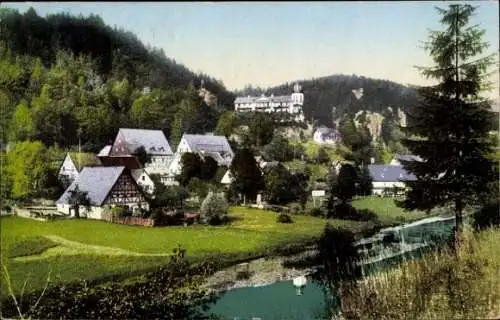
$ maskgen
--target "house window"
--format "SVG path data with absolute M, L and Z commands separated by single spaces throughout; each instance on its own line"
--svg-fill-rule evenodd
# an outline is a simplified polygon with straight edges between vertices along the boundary
M 142 176 L 142 181 L 145 181 L 145 176 Z

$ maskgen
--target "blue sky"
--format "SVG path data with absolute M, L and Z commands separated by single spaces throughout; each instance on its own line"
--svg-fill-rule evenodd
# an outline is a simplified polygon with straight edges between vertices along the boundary
M 19 9 L 22 13 L 32 5 L 39 15 L 64 11 L 86 16 L 92 13 L 100 15 L 108 25 L 121 27 L 134 33 L 145 43 L 163 49 L 167 55 L 196 72 L 200 71 L 219 79 L 230 89 L 242 88 L 246 83 L 265 87 L 290 81 L 340 73 L 387 79 L 406 84 L 424 84 L 425 80 L 412 66 L 417 65 L 429 65 L 431 61 L 425 51 L 419 47 L 419 42 L 427 39 L 427 29 L 439 29 L 438 18 L 434 6 L 446 6 L 450 1 L 426 2 L 259 2 L 191 3 L 158 2 L 116 3 L 112 2 L 94 3 L 90 2 L 14 3 L 5 3 L 1 5 Z M 486 30 L 485 39 L 491 43 L 490 51 L 499 52 L 499 6 L 497 1 L 473 1 L 480 7 L 473 21 Z M 498 75 L 495 80 L 498 84 Z

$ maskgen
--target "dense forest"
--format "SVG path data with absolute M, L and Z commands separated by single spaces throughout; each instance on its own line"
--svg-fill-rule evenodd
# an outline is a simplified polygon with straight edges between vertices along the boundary
M 221 82 L 203 74 L 197 74 L 167 57 L 161 49 L 147 47 L 132 33 L 107 26 L 99 16 L 77 17 L 62 13 L 41 17 L 31 8 L 23 14 L 14 9 L 0 8 L 1 29 L 0 48 L 0 103 L 2 110 L 1 137 L 4 143 L 25 140 L 40 140 L 47 146 L 56 144 L 62 147 L 68 147 L 76 144 L 79 136 L 86 149 L 96 150 L 111 139 L 119 127 L 161 128 L 170 139 L 177 141 L 184 130 L 195 133 L 214 130 L 220 113 L 232 108 L 234 97 Z M 199 94 L 201 86 L 216 97 L 216 103 L 209 106 Z

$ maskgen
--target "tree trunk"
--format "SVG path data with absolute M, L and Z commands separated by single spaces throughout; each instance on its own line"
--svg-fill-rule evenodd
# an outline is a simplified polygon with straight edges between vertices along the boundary
M 79 206 L 75 206 L 74 208 L 75 214 L 75 218 L 79 218 L 80 217 L 79 212 Z
M 455 249 L 458 249 L 460 245 L 460 241 L 462 230 L 462 223 L 463 225 L 462 219 L 463 203 L 460 199 L 456 199 L 458 200 L 455 200 L 455 222 L 454 239 Z

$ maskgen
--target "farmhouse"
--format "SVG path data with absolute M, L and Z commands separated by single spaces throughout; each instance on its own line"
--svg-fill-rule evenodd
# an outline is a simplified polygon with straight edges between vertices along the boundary
M 202 158 L 209 157 L 213 158 L 217 162 L 218 166 L 222 166 L 229 167 L 234 156 L 234 154 L 228 141 L 225 136 L 190 134 L 183 134 L 178 146 L 176 154 L 170 164 L 169 169 L 170 179 L 173 180 L 175 176 L 181 173 L 181 164 L 182 154 L 187 153 L 198 153 Z
M 66 187 L 74 181 L 82 170 L 83 167 L 97 166 L 101 164 L 98 158 L 92 153 L 88 153 L 68 152 L 66 155 L 64 160 L 59 169 L 58 173 L 58 177 L 62 184 Z
M 85 167 L 77 177 L 56 202 L 57 210 L 62 213 L 72 216 L 75 214 L 71 204 L 71 195 L 77 186 L 80 191 L 86 192 L 90 203 L 89 209 L 81 205 L 79 210 L 80 216 L 95 219 L 103 219 L 104 206 L 113 207 L 117 205 L 127 205 L 134 213 L 140 208 L 149 209 L 149 205 L 144 194 L 132 177 L 128 169 L 123 166 L 118 166 L 114 167 Z
M 144 169 L 148 175 L 155 174 L 160 175 L 163 183 L 166 183 L 168 172 L 168 167 L 173 157 L 173 153 L 167 140 L 162 130 L 130 129 L 120 128 L 114 141 L 111 146 L 106 146 L 99 152 L 99 156 L 102 160 L 104 166 L 124 166 L 131 170 L 142 169 L 141 165 L 136 157 L 139 148 L 143 147 L 150 158 L 149 162 L 145 164 Z
M 400 189 L 405 189 L 406 187 L 404 181 L 412 181 L 417 179 L 413 174 L 408 173 L 402 166 L 375 164 L 368 165 L 368 166 L 369 173 L 373 180 L 372 181 L 373 189 L 372 193 L 375 195 L 383 195 L 387 193 L 391 193 L 395 188 Z
M 314 133 L 313 138 L 316 143 L 323 144 L 335 144 L 340 141 L 341 136 L 339 132 L 338 131 L 324 126 L 320 126 Z
M 131 174 L 135 182 L 141 187 L 143 191 L 150 195 L 154 193 L 155 188 L 153 180 L 150 177 L 144 169 L 134 169 L 136 170 L 131 170 Z

